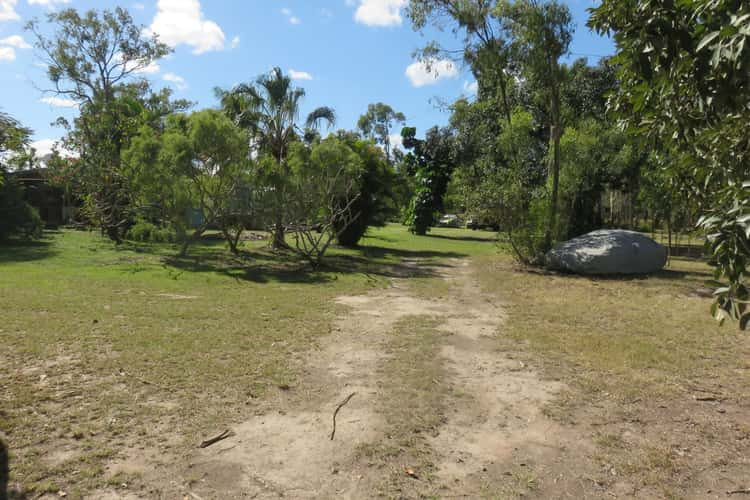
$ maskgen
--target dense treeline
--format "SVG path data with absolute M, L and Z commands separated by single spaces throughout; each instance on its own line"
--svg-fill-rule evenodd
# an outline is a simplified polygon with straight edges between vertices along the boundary
M 334 240 L 355 247 L 369 225 L 381 224 L 398 213 L 391 191 L 395 174 L 389 144 L 389 125 L 393 120 L 404 121 L 404 116 L 381 103 L 371 106 L 360 121 L 361 132 L 340 131 L 322 138 L 320 126 L 334 127 L 335 111 L 327 107 L 316 108 L 302 124 L 297 121 L 305 92 L 278 69 L 231 89 L 215 89 L 219 108 L 193 111 L 191 102 L 172 99 L 170 88 L 154 92 L 147 81 L 137 78 L 137 72 L 171 51 L 155 37 L 148 37 L 124 10 L 79 13 L 70 8 L 47 16 L 55 31 L 52 35 L 43 34 L 36 20 L 27 25 L 36 37 L 36 46 L 46 61 L 49 77 L 57 93 L 77 101 L 80 113 L 72 122 L 57 120 L 67 131 L 62 143 L 67 154 L 54 153 L 45 163 L 48 180 L 64 189 L 67 197 L 79 200 L 78 220 L 96 227 L 117 244 L 124 239 L 173 241 L 179 243 L 181 255 L 188 252 L 190 244 L 211 228 L 219 230 L 231 251 L 237 253 L 244 229 L 270 229 L 274 247 L 295 251 L 316 266 Z M 3 114 L 3 146 L 19 158 L 26 154 L 30 132 Z M 3 203 L 15 204 L 22 191 L 5 182 Z M 40 234 L 38 223 L 33 232 L 20 223 L 4 232 L 32 236 Z M 23 209 L 36 224 L 39 216 L 24 203 Z
M 173 99 L 169 88 L 156 92 L 136 73 L 171 50 L 136 26 L 125 9 L 79 14 L 72 8 L 48 15 L 56 33 L 44 36 L 35 21 L 29 24 L 56 92 L 78 102 L 80 113 L 71 123 L 59 120 L 67 132 L 63 144 L 73 157 L 57 155 L 47 161 L 50 178 L 81 202 L 80 216 L 118 243 L 124 238 L 162 239 L 178 241 L 182 253 L 209 228 L 219 229 L 232 252 L 237 252 L 244 228 L 269 228 L 274 247 L 294 250 L 316 266 L 333 241 L 354 247 L 370 225 L 398 217 L 417 235 L 425 235 L 444 211 L 460 212 L 475 225 L 497 228 L 506 237 L 520 262 L 543 265 L 546 252 L 557 242 L 603 227 L 666 229 L 667 233 L 693 231 L 698 224 L 708 237 L 711 261 L 728 281 L 718 289 L 714 315 L 750 322 L 744 306 L 750 295 L 744 283 L 750 240 L 747 119 L 749 111 L 750 7 L 740 0 L 628 1 L 605 0 L 591 11 L 590 27 L 615 38 L 617 53 L 590 66 L 584 59 L 567 63 L 574 27 L 568 7 L 555 0 L 409 0 L 406 13 L 416 31 L 431 25 L 453 29 L 462 50 L 430 43 L 417 54 L 428 65 L 458 54 L 477 81 L 476 98 L 462 97 L 451 105 L 449 125 L 426 130 L 422 139 L 403 114 L 384 103 L 372 103 L 357 122 L 358 130 L 332 132 L 336 113 L 329 107 L 316 108 L 303 123 L 297 119 L 304 92 L 278 69 L 231 89 L 216 89 L 218 109 L 191 111 L 191 103 Z M 3 170 L 0 203 L 14 217 L 3 217 L 0 235 L 39 235 L 40 220 Z M 28 131 L 6 114 L 0 121 L 0 152 L 5 163 L 28 164 Z M 392 145 L 392 134 L 401 128 L 403 150 Z

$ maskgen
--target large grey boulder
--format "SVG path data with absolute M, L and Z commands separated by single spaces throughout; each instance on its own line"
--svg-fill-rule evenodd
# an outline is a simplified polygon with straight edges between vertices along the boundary
M 597 230 L 560 244 L 547 253 L 547 266 L 552 269 L 580 274 L 645 274 L 659 271 L 666 264 L 667 256 L 666 248 L 643 234 L 637 232 L 624 230 Z

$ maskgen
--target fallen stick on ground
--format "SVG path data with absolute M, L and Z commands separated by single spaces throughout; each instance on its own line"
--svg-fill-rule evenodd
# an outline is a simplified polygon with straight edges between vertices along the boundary
M 233 435 L 230 430 L 225 430 L 220 434 L 212 438 L 203 441 L 199 444 L 199 448 L 205 448 L 212 445 Z
M 727 495 L 742 494 L 750 494 L 750 488 L 746 489 L 741 489 L 729 491 L 727 491 Z
M 337 414 L 342 407 L 347 404 L 352 397 L 357 393 L 353 392 L 341 403 L 338 405 L 333 414 L 333 425 L 332 432 L 330 438 L 330 440 L 334 440 L 334 438 L 336 430 L 336 418 Z

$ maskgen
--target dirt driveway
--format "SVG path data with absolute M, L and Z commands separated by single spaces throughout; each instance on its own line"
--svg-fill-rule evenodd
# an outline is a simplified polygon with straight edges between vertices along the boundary
M 363 498 L 376 496 L 397 497 L 487 497 L 548 496 L 562 486 L 567 495 L 587 496 L 575 470 L 586 466 L 587 444 L 544 414 L 545 406 L 565 388 L 561 382 L 542 379 L 534 367 L 513 358 L 498 347 L 497 336 L 502 335 L 503 307 L 484 296 L 473 278 L 469 261 L 455 259 L 435 268 L 447 285 L 437 293 L 410 290 L 407 277 L 394 279 L 388 289 L 366 295 L 338 297 L 337 302 L 347 307 L 321 348 L 308 354 L 305 373 L 297 387 L 281 390 L 252 418 L 232 428 L 233 436 L 195 453 L 184 466 L 176 466 L 170 482 L 158 485 L 159 496 L 182 498 Z M 150 480 L 156 482 L 164 471 L 154 471 Z M 407 269 L 426 264 L 406 262 Z M 333 413 L 338 409 L 333 439 Z

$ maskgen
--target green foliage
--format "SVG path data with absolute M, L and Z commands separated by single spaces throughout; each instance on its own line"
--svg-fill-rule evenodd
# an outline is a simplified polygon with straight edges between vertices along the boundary
M 745 128 L 750 118 L 750 47 L 750 4 L 737 0 L 688 0 L 679 2 L 632 0 L 626 2 L 607 0 L 593 10 L 590 25 L 599 31 L 611 34 L 617 43 L 619 53 L 613 58 L 620 84 L 611 98 L 610 106 L 634 133 L 644 135 L 659 147 L 655 159 L 663 174 L 652 176 L 655 181 L 669 182 L 661 191 L 683 199 L 706 214 L 699 226 L 712 233 L 708 248 L 717 260 L 718 273 L 730 282 L 719 289 L 714 309 L 720 320 L 728 316 L 737 319 L 745 301 L 743 263 L 750 252 L 739 234 L 738 218 L 743 216 L 745 193 L 740 187 L 746 181 L 750 164 L 750 149 Z
M 133 139 L 130 147 L 123 153 L 124 171 L 130 181 L 143 215 L 158 220 L 159 216 L 166 218 L 162 223 L 172 227 L 183 244 L 183 253 L 187 251 L 191 239 L 203 233 L 208 226 L 217 224 L 233 252 L 237 252 L 240 233 L 247 225 L 253 214 L 250 202 L 252 181 L 247 156 L 246 135 L 218 110 L 205 110 L 188 115 L 171 115 L 163 132 L 158 132 L 145 125 Z M 190 225 L 186 214 L 191 209 L 200 209 L 203 219 L 190 238 L 186 235 Z
M 266 198 L 266 203 L 273 203 L 274 221 L 272 228 L 274 235 L 274 247 L 279 248 L 287 247 L 284 236 L 287 221 L 285 211 L 291 200 L 288 196 L 285 184 L 290 173 L 287 160 L 292 144 L 306 137 L 313 143 L 315 136 L 309 132 L 307 133 L 298 126 L 297 121 L 301 102 L 305 95 L 304 89 L 293 86 L 292 79 L 277 67 L 269 73 L 261 75 L 252 83 L 243 83 L 230 90 L 215 89 L 223 110 L 236 124 L 247 131 L 247 141 L 250 145 L 250 153 L 273 160 L 275 165 L 265 162 L 265 178 L 272 183 L 271 188 L 273 195 Z M 313 110 L 307 117 L 305 124 L 308 129 L 316 129 L 323 121 L 331 127 L 335 122 L 335 113 L 330 107 L 321 107 Z
M 4 240 L 11 237 L 20 237 L 26 239 L 35 239 L 41 237 L 44 226 L 43 222 L 36 209 L 23 200 L 23 190 L 11 180 L 5 179 L 0 185 L 0 241 Z M 0 178 L 3 178 L 4 174 L 0 173 Z
M 561 216 L 558 225 L 558 236 L 562 238 L 571 238 L 602 227 L 603 223 L 602 198 L 606 190 L 622 189 L 627 192 L 636 192 L 639 186 L 641 166 L 646 162 L 647 155 L 640 151 L 625 133 L 609 123 L 589 118 L 580 121 L 575 128 L 569 128 L 561 141 Z
M 5 162 L 10 155 L 24 154 L 31 134 L 31 130 L 21 125 L 16 119 L 5 113 L 0 112 L 0 241 L 12 237 L 19 237 L 31 239 L 40 237 L 44 226 L 38 212 L 23 199 L 23 191 L 17 184 L 7 177 Z
M 362 164 L 362 170 L 357 181 L 358 196 L 352 203 L 350 209 L 354 217 L 346 226 L 342 224 L 346 221 L 340 220 L 336 228 L 338 243 L 343 246 L 355 248 L 370 226 L 382 226 L 397 211 L 393 197 L 392 190 L 396 181 L 396 175 L 392 167 L 388 162 L 382 150 L 370 141 L 361 140 L 354 134 L 339 131 L 338 135 L 359 157 Z M 346 204 L 347 200 L 341 200 L 340 204 Z
M 293 143 L 289 155 L 289 172 L 285 179 L 285 186 L 290 199 L 286 210 L 292 222 L 294 249 L 314 267 L 319 266 L 330 245 L 360 214 L 352 210 L 360 195 L 359 181 L 364 173 L 362 158 L 343 140 L 335 136 L 330 136 L 324 140 L 310 148 L 302 143 Z
M 706 233 L 709 262 L 715 269 L 714 276 L 716 280 L 725 279 L 724 283 L 714 281 L 707 284 L 716 287 L 714 294 L 715 300 L 711 308 L 711 314 L 722 324 L 727 318 L 738 322 L 741 329 L 745 330 L 750 322 L 750 291 L 746 283 L 747 268 L 750 261 L 750 182 L 745 182 L 739 185 L 732 183 L 717 196 L 718 205 L 708 211 L 698 222 L 698 227 Z
M 428 130 L 424 140 L 416 139 L 416 128 L 406 127 L 402 130 L 402 137 L 404 148 L 411 151 L 404 157 L 402 167 L 415 176 L 415 187 L 413 196 L 406 213 L 405 223 L 416 235 L 425 235 L 434 222 L 437 214 L 444 210 L 444 198 L 451 175 L 455 167 L 455 146 L 454 137 L 450 128 L 442 128 L 434 127 Z
M 176 241 L 177 237 L 175 231 L 168 227 L 159 226 L 150 222 L 143 220 L 137 220 L 135 224 L 130 228 L 127 235 L 130 240 L 142 242 L 163 243 L 172 243 Z
M 56 31 L 51 35 L 42 34 L 38 21 L 33 20 L 26 26 L 36 38 L 36 45 L 47 67 L 47 74 L 54 87 L 52 91 L 78 102 L 80 106 L 80 114 L 74 121 L 73 128 L 64 118 L 57 121 L 70 130 L 64 142 L 67 148 L 77 153 L 80 164 L 78 172 L 82 189 L 92 220 L 98 224 L 107 236 L 116 242 L 120 241 L 132 219 L 130 194 L 127 180 L 120 170 L 121 153 L 137 130 L 144 116 L 144 99 L 148 86 L 143 80 L 138 83 L 129 82 L 135 73 L 170 52 L 170 48 L 155 37 L 144 36 L 144 26 L 136 25 L 127 11 L 119 7 L 112 11 L 89 11 L 82 15 L 72 8 L 48 14 L 48 21 L 56 26 Z
M 406 119 L 404 114 L 396 111 L 390 106 L 381 102 L 373 104 L 369 104 L 367 112 L 359 117 L 357 126 L 364 136 L 375 140 L 383 146 L 387 161 L 392 162 L 391 141 L 391 132 L 394 126 L 399 123 L 403 124 Z

